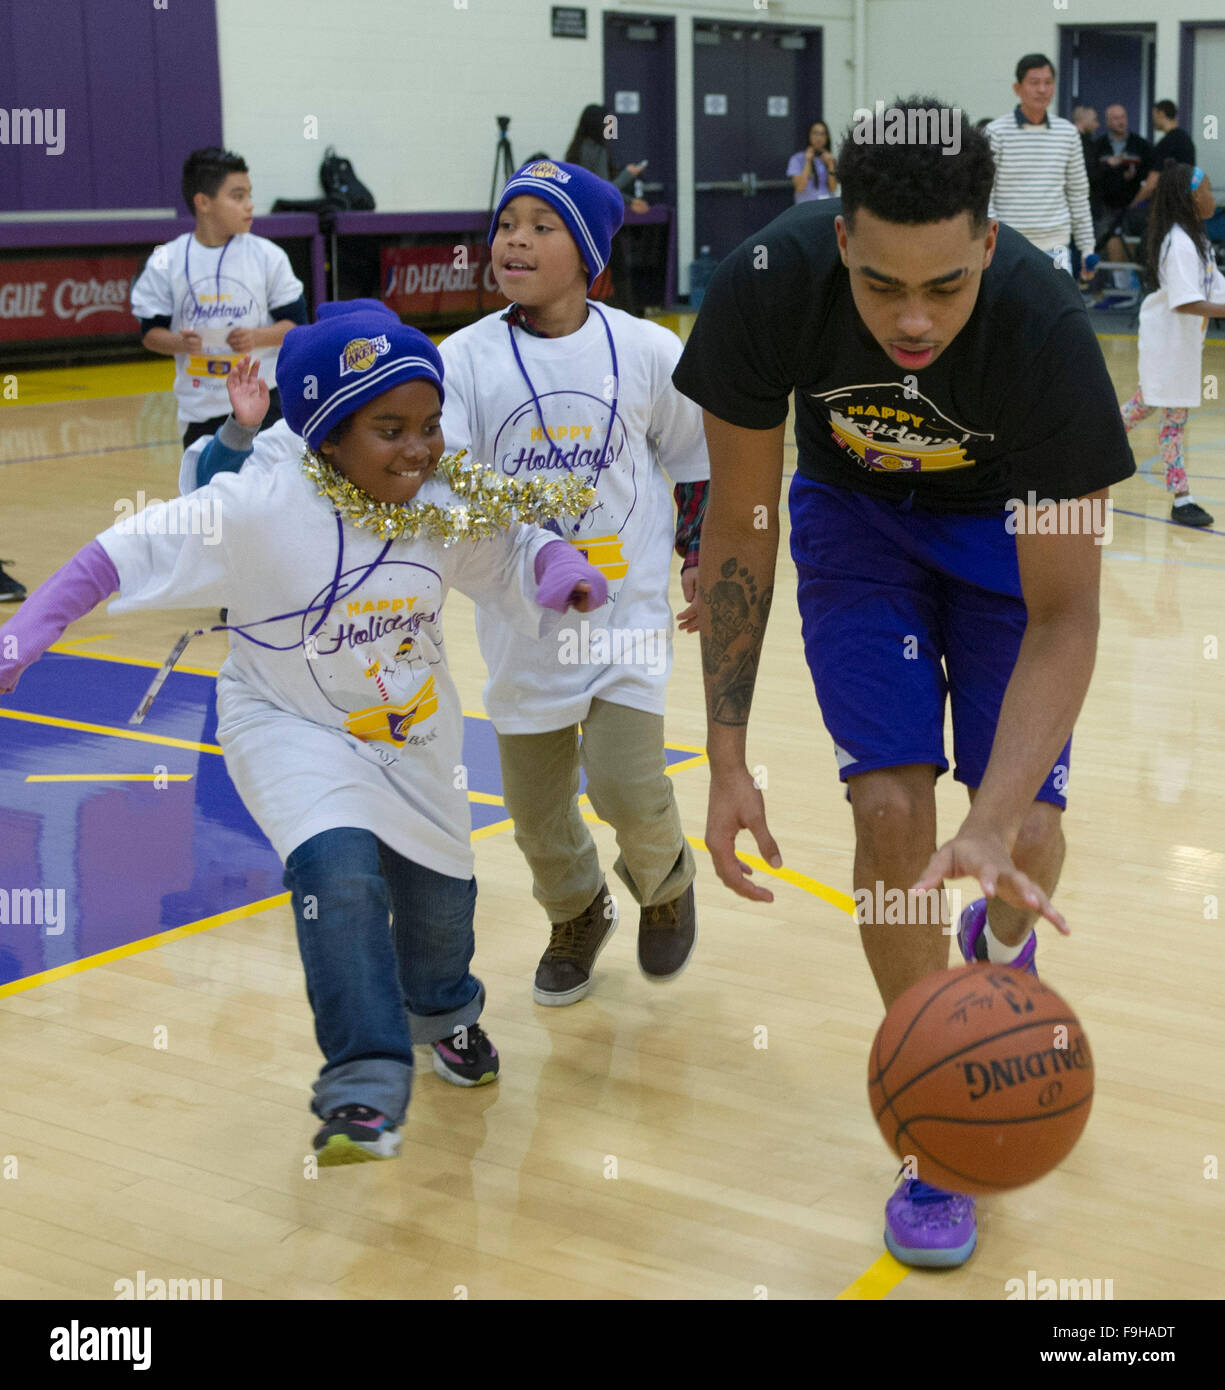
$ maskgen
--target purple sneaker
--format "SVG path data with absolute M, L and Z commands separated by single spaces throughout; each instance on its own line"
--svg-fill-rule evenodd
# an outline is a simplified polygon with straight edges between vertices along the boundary
M 987 944 L 985 940 L 986 914 L 986 898 L 980 898 L 964 909 L 961 915 L 957 936 L 959 947 L 966 963 L 988 962 Z M 1020 955 L 1011 962 L 1009 968 L 1025 970 L 1037 979 L 1036 952 L 1037 940 L 1036 933 L 1032 928 Z
M 936 1188 L 916 1179 L 908 1179 L 893 1193 L 886 1206 L 885 1244 L 896 1259 L 907 1265 L 930 1268 L 953 1268 L 966 1263 L 975 1248 L 977 1237 L 976 1205 L 973 1197 Z

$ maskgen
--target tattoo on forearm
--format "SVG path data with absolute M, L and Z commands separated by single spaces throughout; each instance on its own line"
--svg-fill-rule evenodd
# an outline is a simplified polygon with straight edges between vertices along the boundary
M 746 724 L 749 716 L 764 634 L 773 595 L 772 585 L 759 592 L 756 580 L 747 568 L 741 567 L 737 558 L 732 556 L 722 565 L 719 578 L 710 590 L 699 589 L 700 598 L 709 611 L 708 630 L 702 634 L 703 665 L 707 680 L 710 714 L 713 722 L 733 726 Z

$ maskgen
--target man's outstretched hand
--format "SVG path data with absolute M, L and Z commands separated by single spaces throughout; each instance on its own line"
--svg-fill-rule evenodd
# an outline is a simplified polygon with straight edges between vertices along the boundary
M 993 834 L 961 832 L 937 850 L 911 892 L 920 892 L 940 887 L 946 879 L 973 878 L 978 880 L 987 899 L 998 897 L 1013 907 L 1037 911 L 1065 935 L 1071 934 L 1066 921 L 1054 907 L 1044 890 L 1016 867 L 1003 840 Z

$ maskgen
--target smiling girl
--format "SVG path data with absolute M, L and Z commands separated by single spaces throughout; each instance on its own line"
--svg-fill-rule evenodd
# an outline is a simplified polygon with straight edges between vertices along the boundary
M 138 514 L 104 532 L 33 594 L 1 639 L 0 693 L 74 621 L 118 589 L 111 611 L 227 606 L 231 648 L 217 681 L 218 741 L 243 802 L 284 861 L 318 1043 L 325 1057 L 311 1107 L 323 1122 L 313 1142 L 321 1165 L 395 1157 L 411 1090 L 414 1043 L 432 1043 L 437 1073 L 466 1087 L 496 1079 L 498 1054 L 479 1024 L 486 992 L 471 970 L 475 896 L 467 791 L 457 787 L 453 769 L 462 762 L 462 713 L 444 656 L 440 609 L 451 586 L 468 594 L 526 637 L 538 635 L 546 607 L 603 603 L 605 581 L 568 546 L 514 515 L 550 518 L 582 501 L 581 488 L 555 488 L 535 507 L 442 458 L 443 366 L 432 343 L 389 311 L 336 305 L 317 324 L 288 334 L 278 368 L 285 416 L 251 449 L 239 447 L 223 467 L 252 454 L 238 473 L 220 471 L 206 487 Z M 238 427 L 259 426 L 268 390 L 247 363 L 228 384 Z M 206 537 L 190 523 L 205 501 L 221 526 Z

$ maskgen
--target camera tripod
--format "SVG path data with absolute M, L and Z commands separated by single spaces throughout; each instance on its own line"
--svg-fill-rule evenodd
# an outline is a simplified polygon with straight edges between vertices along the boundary
M 491 223 L 500 190 L 510 178 L 515 169 L 510 141 L 507 133 L 511 118 L 507 116 L 497 116 L 499 135 L 496 143 L 494 163 L 489 199 L 488 214 Z M 477 283 L 477 304 L 478 312 L 484 313 L 485 271 L 491 254 L 490 247 L 483 246 L 478 260 Z

